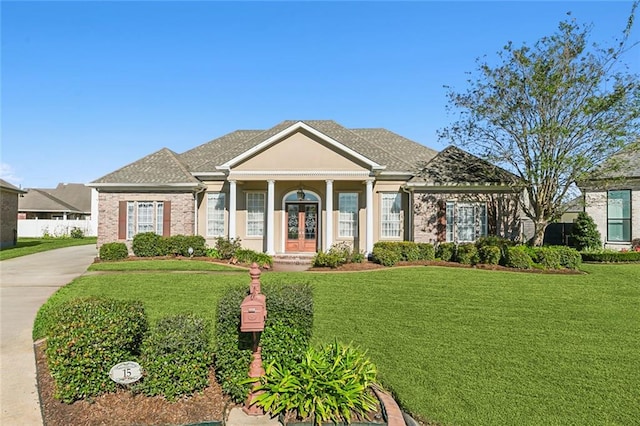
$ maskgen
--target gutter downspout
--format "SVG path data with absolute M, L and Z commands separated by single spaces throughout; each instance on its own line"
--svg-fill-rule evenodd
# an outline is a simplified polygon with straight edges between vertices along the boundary
M 198 195 L 207 190 L 207 186 L 203 187 L 199 190 L 194 192 L 194 236 L 198 235 Z
M 413 189 L 408 189 L 404 184 L 399 188 L 405 193 L 409 195 L 408 210 L 408 221 L 409 237 L 409 241 L 414 241 L 415 239 L 414 235 L 413 222 L 413 214 L 414 216 L 413 207 L 414 202 L 413 199 Z

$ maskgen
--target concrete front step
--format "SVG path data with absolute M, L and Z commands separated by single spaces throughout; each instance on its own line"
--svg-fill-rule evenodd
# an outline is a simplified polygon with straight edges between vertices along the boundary
M 291 254 L 277 254 L 273 256 L 273 260 L 274 264 L 286 264 L 307 265 L 311 265 L 315 253 L 303 253 L 301 254 L 295 253 Z

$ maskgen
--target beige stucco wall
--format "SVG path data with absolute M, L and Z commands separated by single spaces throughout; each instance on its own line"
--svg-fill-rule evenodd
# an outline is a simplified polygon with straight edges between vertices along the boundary
M 98 249 L 103 243 L 120 241 L 126 243 L 131 250 L 131 241 L 118 240 L 119 201 L 171 201 L 171 235 L 194 235 L 195 213 L 194 195 L 190 192 L 169 193 L 119 193 L 99 192 L 98 197 Z
M 232 169 L 237 172 L 252 171 L 312 171 L 316 170 L 335 171 L 366 171 L 363 166 L 345 157 L 343 153 L 336 152 L 334 147 L 315 137 L 304 132 L 296 132 L 246 160 Z
M 516 194 L 510 193 L 489 193 L 467 192 L 455 193 L 433 192 L 415 192 L 413 202 L 414 217 L 413 229 L 415 241 L 436 244 L 438 240 L 438 201 L 471 202 L 483 202 L 487 204 L 488 234 L 497 235 L 511 239 L 519 237 L 521 232 L 520 218 L 518 213 L 517 198 Z
M 601 236 L 605 248 L 617 250 L 629 248 L 631 244 L 627 242 L 607 242 L 607 190 L 585 190 L 585 212 L 592 217 Z M 631 189 L 631 239 L 640 238 L 640 187 L 634 186 L 615 189 Z
M 333 180 L 333 208 L 332 213 L 333 224 L 332 243 L 347 242 L 363 252 L 366 248 L 366 187 L 364 181 Z M 318 250 L 327 250 L 326 237 L 326 180 L 305 180 L 297 182 L 286 181 L 275 181 L 274 190 L 274 246 L 276 253 L 284 253 L 286 224 L 286 214 L 284 210 L 284 199 L 290 192 L 295 192 L 302 186 L 305 191 L 315 193 L 319 197 L 320 220 L 318 231 Z M 240 239 L 243 247 L 261 252 L 266 250 L 266 214 L 265 218 L 265 235 L 261 237 L 250 237 L 246 235 L 246 205 L 247 193 L 254 192 L 261 192 L 265 194 L 265 212 L 267 199 L 267 181 L 238 181 L 236 187 L 236 234 Z M 374 183 L 373 194 L 373 231 L 374 241 L 380 240 L 380 218 L 379 209 L 382 192 L 402 193 L 402 215 L 403 219 L 401 237 L 389 240 L 401 240 L 409 238 L 410 231 L 405 227 L 408 222 L 408 196 L 399 189 L 404 182 L 400 181 L 382 182 Z M 339 237 L 339 196 L 340 192 L 354 192 L 358 194 L 358 230 L 356 237 Z M 213 246 L 215 242 L 215 237 L 206 235 L 206 192 L 199 195 L 198 210 L 198 233 L 206 238 L 208 245 Z M 217 192 L 221 191 L 225 193 L 225 229 L 228 233 L 229 186 L 227 182 L 207 182 L 207 192 Z
M 0 247 L 9 247 L 14 246 L 14 240 L 17 230 L 18 194 L 17 192 L 2 190 L 0 192 L 0 204 L 1 208 L 0 223 Z

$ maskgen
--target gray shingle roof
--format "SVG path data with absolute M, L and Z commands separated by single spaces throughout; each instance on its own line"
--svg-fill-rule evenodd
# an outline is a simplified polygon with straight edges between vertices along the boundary
M 0 179 L 0 187 L 1 189 L 9 191 L 18 193 L 22 193 L 26 192 L 21 189 L 2 179 Z
M 419 170 L 417 174 L 408 182 L 413 183 L 422 183 L 434 185 L 461 184 L 484 184 L 488 183 L 495 184 L 508 184 L 516 182 L 517 177 L 509 172 L 454 146 L 449 146 L 441 152 Z
M 38 211 L 63 212 L 63 211 L 89 214 L 91 211 L 91 189 L 83 184 L 79 183 L 59 183 L 56 188 L 35 188 L 29 189 L 28 193 L 19 199 L 19 211 Z
M 593 179 L 607 179 L 630 178 L 640 178 L 640 141 L 629 145 L 624 149 L 613 155 L 610 159 L 605 162 L 593 172 L 590 178 Z
M 178 159 L 177 154 L 166 148 L 162 149 L 139 160 L 129 164 L 93 182 L 101 184 L 148 184 L 152 185 L 173 184 L 199 184 L 198 180 L 192 176 L 183 163 Z
M 192 176 L 190 172 L 210 173 L 219 171 L 216 167 L 226 163 L 302 120 L 286 120 L 267 130 L 238 130 L 198 146 L 181 154 L 177 154 L 165 148 L 126 166 L 93 182 L 99 184 L 150 184 L 195 183 L 199 181 Z M 331 120 L 303 120 L 305 124 L 335 140 L 346 147 L 382 166 L 386 166 L 386 171 L 410 172 L 415 169 L 416 162 L 431 160 L 438 152 L 384 129 L 356 129 L 350 130 Z
M 37 211 L 42 212 L 62 212 L 85 213 L 90 212 L 90 206 L 88 210 L 83 210 L 49 193 L 47 189 L 30 188 L 24 196 L 19 199 L 18 206 L 18 211 L 25 212 L 33 212 Z M 90 202 L 90 192 L 89 193 L 89 204 Z

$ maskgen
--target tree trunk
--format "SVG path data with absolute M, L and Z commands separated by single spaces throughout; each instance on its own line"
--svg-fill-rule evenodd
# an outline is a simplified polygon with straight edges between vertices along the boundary
M 528 242 L 529 245 L 534 246 L 541 246 L 543 243 L 545 231 L 549 222 L 541 220 L 542 221 L 534 221 L 534 234 Z

